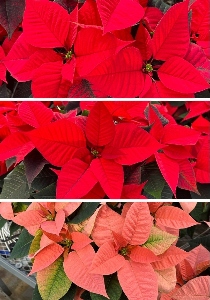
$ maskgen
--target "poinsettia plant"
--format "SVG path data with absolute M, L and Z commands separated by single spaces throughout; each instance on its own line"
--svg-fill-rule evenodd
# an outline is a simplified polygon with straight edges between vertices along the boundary
M 169 0 L 170 5 L 161 0 L 119 0 L 115 1 L 91 0 L 80 1 L 54 0 L 11 0 L 0 3 L 0 77 L 1 83 L 0 94 L 4 97 L 69 98 L 74 97 L 110 97 L 171 98 L 192 98 L 195 94 L 209 89 L 210 75 L 210 45 L 209 29 L 210 25 L 208 0 L 183 1 Z
M 23 228 L 21 235 L 11 254 L 11 258 L 19 258 L 28 254 L 34 263 L 30 274 L 36 273 L 37 285 L 34 292 L 33 300 L 85 299 L 98 300 L 106 299 L 117 300 L 143 300 L 173 300 L 194 298 L 209 299 L 210 295 L 210 278 L 208 271 L 210 266 L 209 217 L 210 208 L 209 203 L 191 203 L 185 202 L 181 204 L 169 202 L 118 202 L 114 203 L 74 202 L 38 202 L 29 204 L 13 202 L 14 203 L 4 202 L 0 203 L 1 227 L 8 219 Z M 202 223 L 196 222 L 205 220 L 209 222 Z
M 210 130 L 210 101 L 184 101 L 180 102 L 164 101 L 155 102 L 147 101 L 82 101 L 78 102 L 36 101 L 31 101 L 5 101 L 0 103 L 0 132 L 1 140 L 0 144 L 1 182 L 1 199 L 43 198 L 74 199 L 138 199 L 153 198 L 157 199 L 186 198 L 209 198 L 210 184 L 210 150 L 209 146 Z

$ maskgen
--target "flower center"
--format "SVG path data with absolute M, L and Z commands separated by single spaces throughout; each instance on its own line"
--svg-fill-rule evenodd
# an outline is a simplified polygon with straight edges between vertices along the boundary
M 65 59 L 68 60 L 70 60 L 71 59 L 73 54 L 72 50 L 69 50 L 65 55 Z
M 126 256 L 128 254 L 128 250 L 127 247 L 124 247 L 119 250 L 119 254 L 123 255 L 121 256 Z
M 152 65 L 148 63 L 149 64 L 146 64 L 145 68 L 146 72 L 152 72 L 153 70 L 153 66 Z
M 97 150 L 93 149 L 91 149 L 91 154 L 95 157 L 97 158 L 99 156 L 99 152 Z

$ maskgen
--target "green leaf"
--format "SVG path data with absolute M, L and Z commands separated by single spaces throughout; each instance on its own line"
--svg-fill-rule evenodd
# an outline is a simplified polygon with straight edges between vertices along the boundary
M 153 226 L 151 230 L 150 235 L 148 239 L 142 246 L 147 248 L 151 250 L 155 255 L 159 255 L 165 252 L 177 239 L 177 237 L 173 235 L 161 230 L 158 228 L 154 226 Z
M 4 226 L 7 221 L 7 220 L 0 216 L 0 229 Z
M 37 252 L 40 248 L 40 244 L 41 238 L 43 234 L 42 230 L 38 229 L 40 230 L 37 230 L 37 231 L 34 238 L 33 239 L 29 250 L 29 254 L 33 254 Z
M 113 274 L 113 275 L 105 277 L 105 282 L 106 290 L 108 295 L 111 300 L 119 300 L 121 296 L 122 292 L 122 289 L 120 285 L 116 274 Z M 99 295 L 94 293 L 90 293 L 91 299 L 94 300 L 107 300 L 107 298 L 101 295 Z
M 34 237 L 28 233 L 29 232 L 25 229 L 23 229 L 16 244 L 15 245 L 12 251 L 10 258 L 21 258 L 28 255 L 31 243 Z
M 184 105 L 186 101 L 170 101 L 170 105 L 173 107 L 179 107 Z
M 39 192 L 35 193 L 31 193 L 31 196 L 36 199 L 55 199 L 56 197 L 56 183 L 53 183 L 51 184 L 45 188 L 43 189 Z
M 198 202 L 195 207 L 191 212 L 190 214 L 192 217 L 194 219 L 199 222 L 200 221 L 204 220 L 203 219 L 202 215 L 203 213 L 203 204 L 202 202 Z
M 13 202 L 13 211 L 16 213 L 25 211 L 28 207 L 28 206 L 30 203 L 27 204 L 22 202 Z
M 36 285 L 33 293 L 33 297 L 32 300 L 43 300 L 40 294 L 38 289 L 38 285 Z
M 191 194 L 192 199 L 210 199 L 210 184 L 203 184 L 197 183 L 197 187 L 200 194 L 201 195 L 195 194 L 197 193 L 190 192 Z
M 81 299 L 88 300 L 92 300 L 90 294 L 90 292 L 86 291 L 84 291 L 81 296 Z M 106 299 L 107 299 L 107 298 L 106 297 Z
M 192 246 L 194 248 L 200 245 L 200 244 L 204 246 L 206 249 L 210 251 L 210 234 L 205 236 L 199 238 L 199 237 L 194 239 L 190 241 L 189 242 L 190 246 Z
M 162 175 L 157 165 L 153 163 L 151 163 L 143 167 L 142 168 L 142 177 L 141 181 L 143 182 L 147 181 L 146 186 L 145 184 L 144 190 L 145 192 L 151 195 L 156 199 L 161 199 L 161 195 L 163 191 L 165 184 L 165 180 Z
M 77 290 L 77 286 L 72 283 L 72 284 L 69 290 L 68 291 L 60 300 L 73 300 L 75 299 L 75 295 Z
M 55 183 L 57 180 L 57 176 L 54 172 L 49 169 L 49 166 L 45 166 L 42 171 L 38 174 L 32 182 L 31 185 L 32 188 L 37 191 L 40 191 L 47 187 L 53 183 Z
M 12 236 L 15 232 L 21 228 L 21 226 L 13 222 L 12 222 L 9 229 L 10 231 L 10 235 Z
M 156 7 L 160 9 L 163 13 L 166 13 L 167 11 L 171 6 L 167 4 L 162 0 L 149 0 L 148 5 L 150 7 Z
M 24 168 L 23 164 L 20 164 L 12 170 L 4 179 L 4 183 L 1 195 L 0 194 L 0 199 L 28 199 L 30 195 Z
M 37 282 L 39 291 L 41 296 L 43 300 L 58 300 L 65 295 L 68 291 L 72 283 L 67 276 L 64 271 L 63 264 L 63 257 L 59 257 L 56 261 L 46 268 L 42 270 L 37 273 Z
M 173 195 L 173 193 L 167 183 L 165 181 L 165 184 L 161 194 L 161 199 L 172 199 Z
M 75 224 L 81 223 L 82 222 L 90 217 L 95 211 L 100 203 L 98 202 L 85 202 L 80 205 L 80 206 L 75 212 L 75 216 L 72 218 L 71 218 L 69 222 Z

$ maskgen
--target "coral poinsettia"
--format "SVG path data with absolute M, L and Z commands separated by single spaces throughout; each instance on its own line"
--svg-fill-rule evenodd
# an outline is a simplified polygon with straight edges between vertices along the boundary
M 110 239 L 108 236 L 106 242 L 103 242 L 94 258 L 91 268 L 93 273 L 106 275 L 111 274 L 117 271 L 118 275 L 118 278 L 123 290 L 129 299 L 135 298 L 136 299 L 155 299 L 157 296 L 157 287 L 156 276 L 154 271 L 150 264 L 150 263 L 158 259 L 153 252 L 146 248 L 139 246 L 145 243 L 149 236 L 152 226 L 152 221 L 150 217 L 150 213 L 146 203 L 133 203 L 127 213 L 124 221 L 118 229 L 116 226 L 109 227 L 110 233 Z M 96 222 L 96 228 L 94 233 L 100 241 L 99 233 L 97 227 L 100 223 L 100 217 Z M 104 231 L 101 226 L 100 233 L 103 237 Z M 152 288 L 144 288 L 149 285 L 149 282 L 152 283 Z M 106 210 L 105 207 L 100 210 Z M 117 233 L 121 230 L 121 234 Z

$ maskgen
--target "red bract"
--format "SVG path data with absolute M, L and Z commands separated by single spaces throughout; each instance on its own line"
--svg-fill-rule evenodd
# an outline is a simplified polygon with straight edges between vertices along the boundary
M 87 164 L 81 161 L 71 160 L 62 169 L 58 179 L 57 194 L 57 198 L 72 198 L 73 194 L 75 198 L 83 196 L 92 189 L 92 188 L 96 183 L 98 181 L 106 194 L 111 198 L 120 198 L 122 191 L 124 178 L 123 177 L 123 169 L 122 165 L 131 165 L 143 161 L 151 155 L 162 146 L 154 140 L 147 132 L 131 123 L 114 125 L 113 120 L 111 115 L 102 102 L 98 102 L 92 108 L 87 120 L 85 129 L 87 140 L 87 144 L 90 151 L 89 160 L 90 170 Z M 68 173 L 68 169 L 74 167 L 74 176 Z M 80 190 L 79 186 L 83 187 L 85 181 L 85 189 Z M 73 191 L 79 193 L 77 196 Z M 133 139 L 133 135 L 135 135 L 136 139 Z M 68 183 L 70 179 L 71 184 Z
M 209 41 L 208 30 L 209 26 L 208 5 L 207 0 L 203 1 L 197 0 L 190 6 L 187 0 L 171 6 L 150 7 L 145 1 L 132 0 L 98 1 L 87 0 L 82 4 L 71 4 L 66 2 L 43 0 L 27 0 L 22 23 L 19 27 L 23 33 L 16 29 L 10 43 L 6 38 L 2 45 L 6 55 L 1 54 L 2 74 L 1 79 L 5 80 L 5 67 L 15 79 L 21 82 L 32 80 L 32 93 L 34 97 L 56 97 L 60 98 L 73 97 L 135 97 L 192 97 L 196 93 L 209 88 Z M 88 88 L 84 89 L 84 80 L 88 81 Z M 12 21 L 12 29 L 14 25 Z

